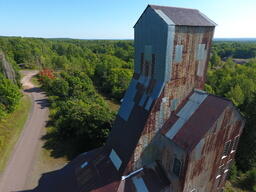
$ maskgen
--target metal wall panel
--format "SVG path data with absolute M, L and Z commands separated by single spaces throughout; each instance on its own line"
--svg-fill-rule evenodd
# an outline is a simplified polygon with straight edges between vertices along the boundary
M 145 50 L 145 45 L 151 45 L 152 47 L 152 51 L 155 55 L 156 61 L 154 71 L 153 78 L 162 81 L 164 81 L 165 77 L 165 72 L 164 74 L 166 67 L 165 68 L 166 58 L 166 51 L 167 43 L 168 27 L 164 20 L 151 8 L 148 8 L 141 17 L 141 18 L 138 22 L 135 27 L 135 72 L 140 74 L 141 70 L 141 56 L 140 56 Z
M 136 188 L 136 191 L 139 192 L 148 192 L 148 190 L 142 178 L 138 177 L 140 178 L 134 177 L 132 179 L 134 184 Z
M 182 61 L 183 47 L 183 45 L 176 45 L 175 49 L 174 62 L 177 62 L 178 63 Z
M 121 106 L 119 110 L 118 115 L 122 118 L 127 121 L 133 108 L 135 104 L 133 100 L 136 94 L 137 90 L 136 91 L 137 80 L 133 79 L 132 79 L 130 84 L 126 92 Z
M 121 159 L 119 157 L 113 148 L 109 156 L 109 157 L 116 168 L 118 170 L 120 167 L 122 163 Z
M 235 154 L 230 152 L 224 159 L 223 156 L 223 151 L 225 142 L 231 140 L 231 141 L 235 139 L 235 135 L 239 135 L 240 132 L 243 128 L 243 119 L 239 116 L 235 115 L 238 113 L 234 106 L 231 105 L 226 108 L 212 127 L 210 128 L 208 132 L 201 140 L 190 154 L 189 159 L 187 173 L 185 181 L 184 191 L 190 191 L 194 188 L 200 191 L 218 192 L 225 184 L 225 179 L 218 188 L 216 184 L 218 182 L 217 178 L 218 170 L 221 165 L 227 166 L 231 159 L 234 159 Z M 226 173 L 225 168 L 218 179 L 224 179 Z

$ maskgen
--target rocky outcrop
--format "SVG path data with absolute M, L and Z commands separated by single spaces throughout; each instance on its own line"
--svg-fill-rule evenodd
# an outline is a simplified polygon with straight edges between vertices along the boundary
M 14 82 L 15 83 L 17 83 L 16 77 L 16 73 L 12 65 L 7 61 L 3 52 L 0 52 L 0 72 L 2 72 L 6 77 L 7 78 Z

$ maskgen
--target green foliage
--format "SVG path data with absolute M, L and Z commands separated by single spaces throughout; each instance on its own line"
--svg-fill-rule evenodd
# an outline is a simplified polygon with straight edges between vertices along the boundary
M 220 56 L 217 56 L 219 55 L 215 52 L 213 52 L 213 53 L 210 60 L 211 66 L 216 68 L 217 67 L 221 66 L 222 64 L 222 62 Z
M 215 42 L 213 48 L 213 53 L 211 58 L 212 70 L 208 71 L 208 75 L 207 84 L 205 88 L 208 92 L 214 93 L 220 96 L 224 96 L 233 101 L 234 104 L 239 107 L 240 110 L 246 119 L 245 127 L 239 143 L 236 155 L 236 163 L 237 167 L 233 165 L 230 172 L 229 179 L 235 186 L 241 186 L 244 190 L 255 191 L 255 185 L 256 179 L 255 175 L 256 159 L 256 97 L 256 61 L 255 57 L 256 43 Z M 234 63 L 230 57 L 247 59 L 251 58 L 247 63 L 242 65 Z M 238 191 L 230 186 L 225 189 L 225 191 Z M 220 58 L 227 61 L 220 62 Z M 238 174 L 241 170 L 244 173 Z
M 124 91 L 128 88 L 129 82 L 132 76 L 132 71 L 128 64 L 121 60 L 112 56 L 108 56 L 104 55 L 105 56 L 102 56 L 100 61 L 95 70 L 94 81 L 99 89 L 103 92 L 116 99 L 119 100 L 123 97 Z
M 72 147 L 73 155 L 77 155 L 81 152 L 89 150 L 93 148 L 101 146 L 104 142 L 109 133 L 114 116 L 114 114 L 110 111 L 108 106 L 103 99 L 96 91 L 91 80 L 85 72 L 69 71 L 71 72 L 63 72 L 56 74 L 56 78 L 53 79 L 45 78 L 41 80 L 44 88 L 50 96 L 49 100 L 51 104 L 51 108 L 55 111 L 51 118 L 52 125 L 54 128 L 54 138 L 55 142 L 72 143 Z
M 96 103 L 86 103 L 81 100 L 69 100 L 64 102 L 60 102 L 58 110 L 54 117 L 55 121 L 55 125 L 58 133 L 62 139 L 68 139 L 72 138 L 84 140 L 87 146 L 97 147 L 101 146 L 104 141 L 108 135 L 113 117 L 108 109 L 104 106 L 100 105 Z
M 215 94 L 214 90 L 213 89 L 210 85 L 206 84 L 205 83 L 205 88 L 204 86 L 205 91 L 211 94 Z
M 0 75 L 0 114 L 9 113 L 14 111 L 14 110 L 17 106 L 20 100 L 21 96 L 21 94 L 17 85 L 16 85 L 9 80 L 5 78 L 1 73 Z
M 69 39 L 65 40 L 55 39 L 23 38 L 17 37 L 0 37 L 0 47 L 7 56 L 8 60 L 15 64 L 22 64 L 29 68 L 42 68 L 62 69 L 69 70 L 71 69 L 87 71 L 89 75 L 94 75 L 94 71 L 97 64 L 101 64 L 103 62 L 107 62 L 111 63 L 111 60 L 115 62 L 112 64 L 121 63 L 118 65 L 127 68 L 132 68 L 133 64 L 133 59 L 134 51 L 132 41 L 107 41 L 73 40 Z M 108 57 L 111 56 L 111 59 L 107 59 L 104 57 Z
M 228 93 L 224 95 L 228 98 L 233 101 L 234 104 L 238 106 L 242 104 L 243 104 L 244 100 L 244 96 L 243 91 L 240 87 L 239 85 L 235 85 L 235 87 L 232 87 Z
M 110 93 L 111 97 L 115 98 L 119 100 L 122 98 L 125 91 L 128 87 L 130 81 L 132 77 L 132 72 L 130 69 L 114 68 L 112 69 L 111 69 L 109 74 L 103 84 L 103 85 Z
M 244 111 L 246 118 L 246 126 L 241 137 L 237 155 L 237 164 L 241 170 L 246 171 L 256 167 L 256 116 L 256 93 L 252 94 L 254 95 L 252 101 L 248 102 L 248 101 L 240 108 Z
M 228 178 L 229 177 L 228 179 L 232 182 L 235 182 L 238 176 L 238 172 L 237 167 L 235 163 L 233 163 L 230 168 L 229 174 Z
M 244 175 L 240 181 L 240 184 L 242 188 L 249 190 L 253 192 L 256 192 L 256 168 L 253 169 L 248 171 L 244 174 Z
M 242 58 L 246 59 L 247 58 L 251 58 L 256 57 L 256 43 L 252 42 L 226 42 L 216 41 L 215 43 L 214 41 L 213 47 L 212 49 L 222 58 L 234 57 L 235 58 Z

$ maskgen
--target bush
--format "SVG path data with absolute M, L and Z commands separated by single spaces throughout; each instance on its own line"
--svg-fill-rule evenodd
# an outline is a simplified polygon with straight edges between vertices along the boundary
M 240 182 L 240 184 L 243 188 L 251 191 L 256 192 L 256 168 L 253 169 L 248 171 L 247 171 L 243 177 Z
M 17 106 L 20 100 L 22 95 L 19 90 L 19 87 L 13 83 L 9 80 L 5 78 L 1 73 L 0 75 L 0 114 L 9 113 L 14 111 L 14 110 Z M 1 119 L 1 115 L 0 117 Z
M 44 88 L 48 93 L 52 111 L 55 110 L 51 115 L 51 124 L 53 127 L 53 139 L 55 143 L 66 144 L 73 147 L 70 151 L 74 154 L 78 154 L 96 147 L 99 147 L 103 145 L 109 133 L 114 116 L 113 114 L 104 100 L 96 91 L 90 78 L 84 72 L 74 72 L 61 72 L 55 79 L 51 79 L 46 76 L 42 82 Z
M 230 168 L 229 177 L 228 178 L 231 182 L 235 182 L 237 180 L 238 172 L 237 168 L 235 163 L 233 163 Z

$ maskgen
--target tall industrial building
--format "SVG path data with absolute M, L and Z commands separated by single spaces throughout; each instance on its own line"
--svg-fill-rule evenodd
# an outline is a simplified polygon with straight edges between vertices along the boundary
M 203 91 L 206 78 L 207 67 L 214 30 L 216 24 L 198 10 L 190 9 L 149 5 L 134 26 L 135 32 L 135 63 L 134 74 L 126 93 L 106 145 L 92 151 L 82 154 L 62 169 L 57 171 L 45 174 L 40 180 L 38 187 L 30 191 L 37 192 L 172 192 L 217 192 L 222 190 L 232 161 L 233 161 L 240 135 L 244 126 L 244 120 L 232 102 L 224 98 L 209 94 Z

